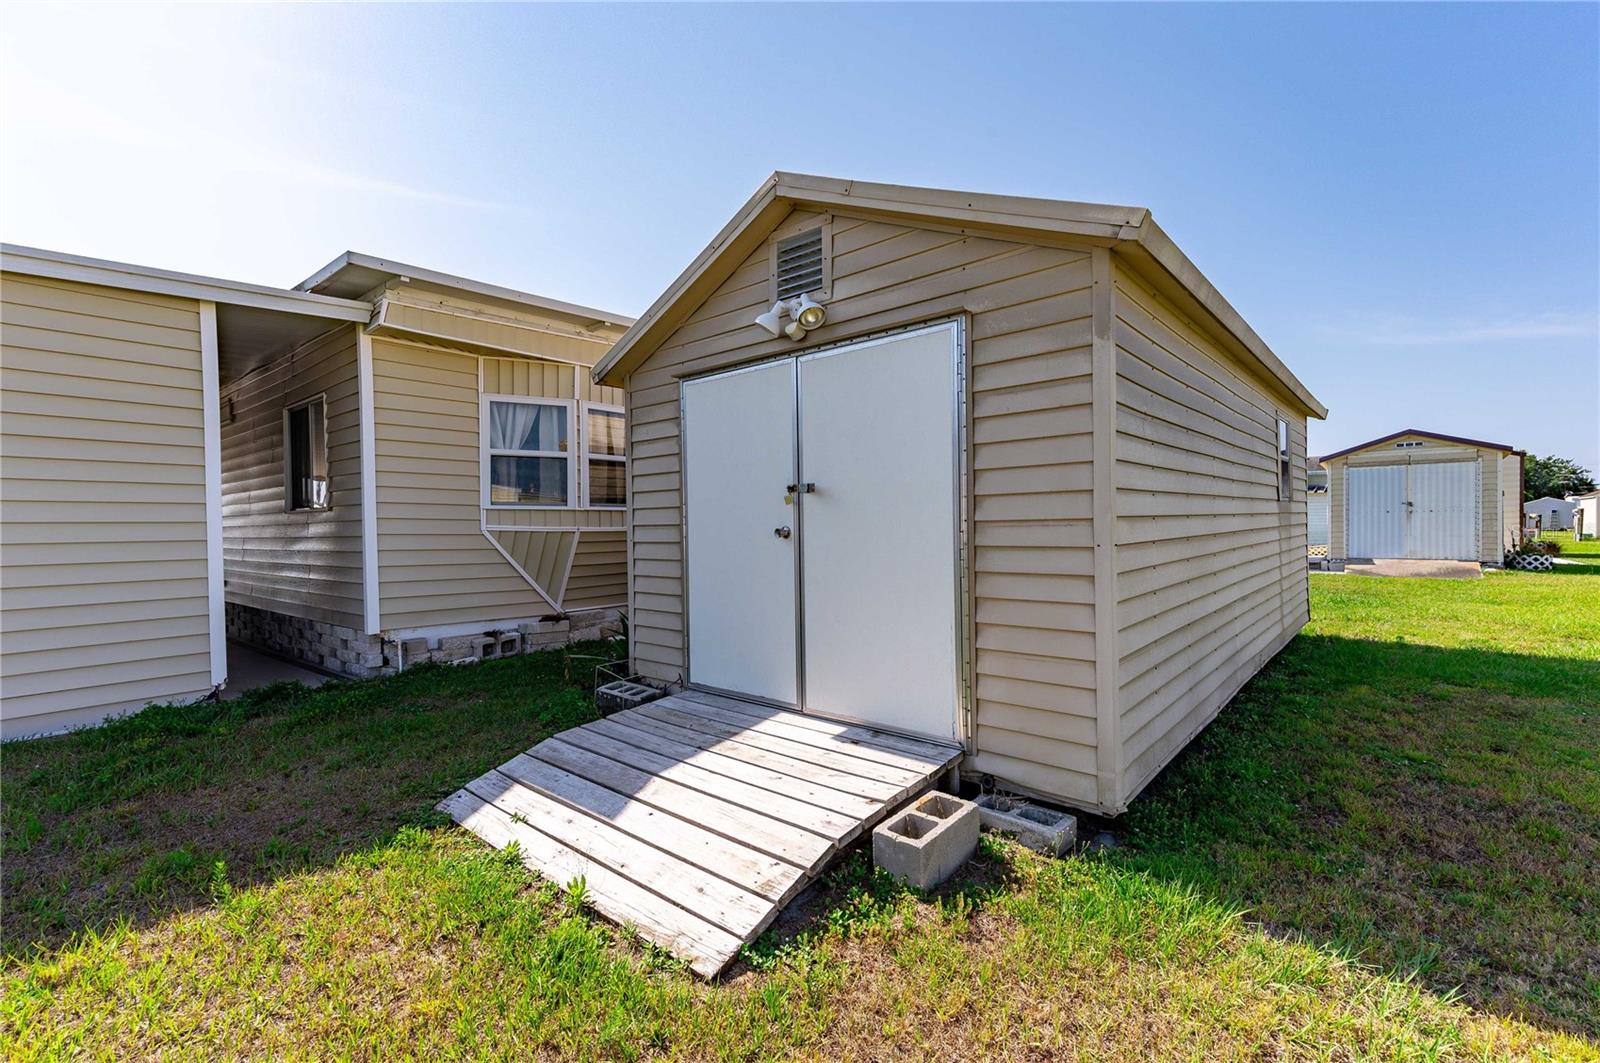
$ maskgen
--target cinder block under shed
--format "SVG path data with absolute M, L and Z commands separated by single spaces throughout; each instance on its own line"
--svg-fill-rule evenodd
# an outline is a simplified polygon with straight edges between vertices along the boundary
M 876 866 L 914 887 L 926 890 L 934 888 L 946 880 L 975 853 L 978 840 L 980 821 L 977 805 L 951 795 L 932 792 L 919 800 L 908 810 L 876 828 L 873 833 L 873 859 Z
M 975 801 L 982 827 L 1013 836 L 1026 847 L 1048 855 L 1060 856 L 1073 847 L 1077 837 L 1077 820 L 1075 816 L 1039 805 L 1020 798 L 997 794 L 985 794 Z

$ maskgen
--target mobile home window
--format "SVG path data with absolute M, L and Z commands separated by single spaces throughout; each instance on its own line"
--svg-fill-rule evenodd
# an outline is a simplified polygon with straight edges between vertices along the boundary
M 625 416 L 619 407 L 585 405 L 584 439 L 587 506 L 599 508 L 619 508 L 626 506 Z
M 571 405 L 565 402 L 511 398 L 485 398 L 484 417 L 487 442 L 485 458 L 485 502 L 491 506 L 538 506 L 565 507 L 571 505 L 573 470 L 571 438 Z
M 1291 499 L 1291 463 L 1288 424 L 1284 419 L 1277 419 L 1276 424 L 1279 465 L 1278 497 L 1280 501 Z
M 284 450 L 285 506 L 290 511 L 329 509 L 330 499 L 327 462 L 326 409 L 325 397 L 318 397 L 288 408 L 284 415 Z

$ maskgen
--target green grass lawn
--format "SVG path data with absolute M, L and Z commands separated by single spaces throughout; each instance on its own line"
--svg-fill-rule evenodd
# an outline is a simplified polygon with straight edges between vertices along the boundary
M 1600 1059 L 1600 795 L 1600 545 L 1584 543 L 1555 574 L 1495 573 L 1472 583 L 1313 575 L 1313 623 L 1114 825 L 1118 848 L 1057 862 L 987 839 L 967 876 L 930 898 L 893 887 L 853 855 L 719 984 L 701 984 L 663 953 L 581 911 L 581 891 L 541 882 L 430 811 L 437 798 L 543 735 L 588 719 L 587 661 L 551 654 L 318 689 L 276 688 L 220 706 L 155 709 L 97 731 L 5 747 L 0 1042 L 10 1056 L 523 1056 L 733 1058 L 1023 1058 Z

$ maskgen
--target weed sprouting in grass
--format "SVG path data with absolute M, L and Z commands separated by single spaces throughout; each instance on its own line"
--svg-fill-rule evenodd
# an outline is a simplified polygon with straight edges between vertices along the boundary
M 573 879 L 567 884 L 564 895 L 564 905 L 567 911 L 573 914 L 577 914 L 581 912 L 588 902 L 589 894 L 587 883 L 583 875 Z

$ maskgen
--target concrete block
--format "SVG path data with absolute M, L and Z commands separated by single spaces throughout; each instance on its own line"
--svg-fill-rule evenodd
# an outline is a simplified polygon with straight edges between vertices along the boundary
M 651 686 L 626 680 L 617 680 L 598 687 L 595 693 L 596 707 L 599 712 L 606 714 L 636 707 L 662 697 L 664 692 Z
M 570 639 L 571 627 L 569 620 L 543 621 L 522 625 L 520 630 L 523 640 L 524 652 L 529 652 L 560 647 L 566 645 Z
M 918 800 L 910 810 L 892 816 L 873 831 L 873 863 L 895 877 L 919 889 L 932 889 L 944 881 L 972 856 L 976 849 L 980 825 L 978 809 L 972 803 L 947 794 L 931 793 Z
M 503 632 L 494 636 L 494 656 L 505 657 L 519 654 L 522 650 L 522 635 L 518 632 Z
M 492 640 L 482 635 L 463 635 L 439 639 L 438 659 L 451 663 L 461 660 L 481 660 L 486 648 Z
M 1014 836 L 1020 843 L 1035 851 L 1060 857 L 1077 842 L 1077 821 L 1075 816 L 1034 804 L 1023 799 L 995 794 L 985 794 L 975 801 L 983 828 Z
M 407 663 L 419 662 L 429 659 L 429 649 L 428 640 L 424 638 L 413 638 L 403 641 L 402 646 L 402 658 Z

